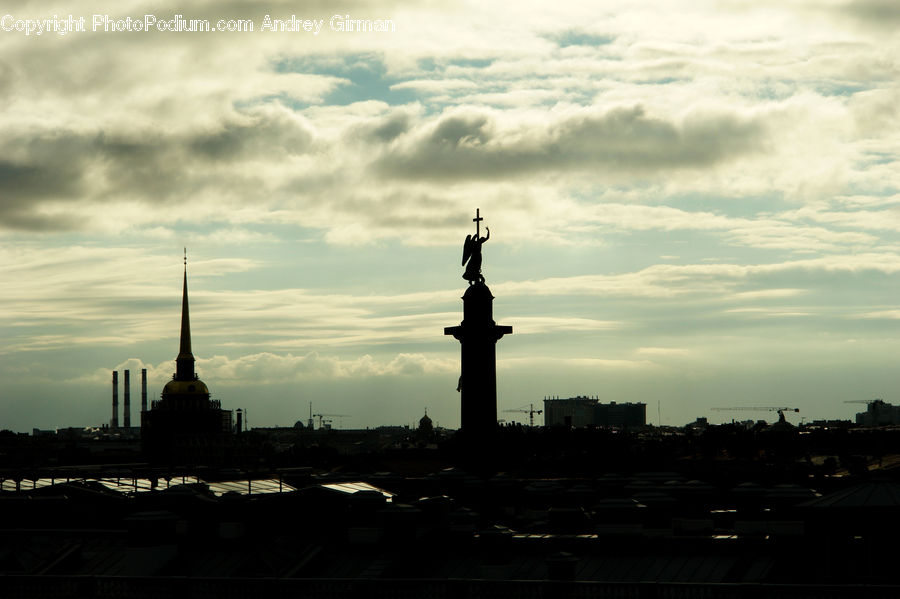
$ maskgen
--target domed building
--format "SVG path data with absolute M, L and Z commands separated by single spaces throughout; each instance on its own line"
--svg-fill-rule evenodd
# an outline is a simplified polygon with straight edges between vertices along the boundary
M 233 432 L 232 411 L 222 410 L 219 400 L 211 400 L 208 387 L 196 374 L 194 368 L 195 359 L 192 353 L 186 268 L 185 264 L 183 287 L 180 350 L 176 360 L 176 371 L 171 381 L 166 384 L 159 400 L 153 401 L 150 410 L 142 412 L 141 432 L 143 448 L 148 461 L 173 465 L 216 465 L 224 461 L 226 444 Z
M 427 443 L 434 440 L 434 431 L 432 419 L 427 415 L 427 408 L 423 417 L 419 421 L 418 427 L 416 431 L 416 438 L 419 443 Z
M 427 408 L 423 417 L 419 421 L 418 431 L 421 433 L 430 435 L 433 431 L 433 425 L 432 420 L 427 414 Z

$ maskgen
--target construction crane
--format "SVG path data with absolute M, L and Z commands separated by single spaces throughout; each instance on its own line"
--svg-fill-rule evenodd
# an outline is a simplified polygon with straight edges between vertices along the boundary
M 534 426 L 534 414 L 542 414 L 542 410 L 534 410 L 533 404 L 529 404 L 528 410 L 523 407 L 525 406 L 520 407 L 520 408 L 503 410 L 505 413 L 514 412 L 526 413 L 529 414 L 529 426 L 533 428 Z
M 883 399 L 878 398 L 874 398 L 876 399 L 864 400 L 845 400 L 844 403 L 864 403 L 868 405 L 870 404 L 877 403 L 884 403 Z
M 330 424 L 333 420 L 322 420 L 329 418 L 340 418 L 349 417 L 349 415 L 337 414 L 313 414 L 312 417 L 319 419 L 319 428 L 321 429 L 323 426 L 323 422 L 327 422 Z
M 779 416 L 779 422 L 786 422 L 784 412 L 799 412 L 799 408 L 779 407 L 725 407 L 721 408 L 712 408 L 712 410 L 719 411 L 733 410 L 734 411 L 740 410 L 745 411 L 776 411 Z

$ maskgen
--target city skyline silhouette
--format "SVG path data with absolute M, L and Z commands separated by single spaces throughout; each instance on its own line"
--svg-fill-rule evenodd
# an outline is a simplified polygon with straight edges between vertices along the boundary
M 889 63 L 895 44 L 889 15 L 878 19 L 862 5 L 711 10 L 704 6 L 658 7 L 652 16 L 639 4 L 501 8 L 454 4 L 443 9 L 367 5 L 368 16 L 348 8 L 340 18 L 392 19 L 393 31 L 338 32 L 328 28 L 329 8 L 313 4 L 305 18 L 285 3 L 220 15 L 215 8 L 164 4 L 144 10 L 158 19 L 246 20 L 257 25 L 254 32 L 58 31 L 67 16 L 11 8 L 0 35 L 5 45 L 0 193 L 2 353 L 0 427 L 16 431 L 99 425 L 109 418 L 109 372 L 147 370 L 149 396 L 156 400 L 170 377 L 178 336 L 177 280 L 181 247 L 191 247 L 197 371 L 224 404 L 246 407 L 249 426 L 272 426 L 306 419 L 311 399 L 316 413 L 345 414 L 340 427 L 415 424 L 426 406 L 437 425 L 459 427 L 457 350 L 441 332 L 459 318 L 461 227 L 475 207 L 490 218 L 490 286 L 501 321 L 514 324 L 516 335 L 497 347 L 499 412 L 554 397 L 598 396 L 604 401 L 645 402 L 649 422 L 680 426 L 702 416 L 723 423 L 731 416 L 711 409 L 729 405 L 798 407 L 807 418 L 851 418 L 850 402 L 878 398 L 898 404 L 893 373 L 898 334 L 897 118 Z M 320 33 L 261 30 L 265 19 L 324 19 Z M 95 9 L 76 3 L 66 10 L 91 25 Z M 47 19 L 51 29 L 26 36 L 28 22 Z M 137 18 L 110 10 L 107 19 Z
M 844 2 L 401 2 L 389 1 L 224 3 L 160 0 L 102 4 L 76 0 L 51 7 L 14 1 L 0 13 L 0 505 L 0 597 L 90 599 L 157 597 L 620 597 L 624 598 L 897 597 L 896 543 L 900 490 L 900 393 L 896 373 L 900 342 L 900 5 L 883 0 Z

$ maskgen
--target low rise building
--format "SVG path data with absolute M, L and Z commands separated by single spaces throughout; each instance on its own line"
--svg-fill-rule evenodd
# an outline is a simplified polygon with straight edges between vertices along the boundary
M 868 403 L 866 411 L 862 412 L 856 414 L 856 424 L 869 427 L 895 425 L 900 423 L 900 406 L 895 406 L 880 399 L 876 399 Z
M 614 427 L 621 428 L 635 426 L 642 426 L 646 424 L 646 403 L 619 403 L 615 402 L 601 403 L 596 397 L 578 396 L 566 399 L 554 398 L 544 398 L 544 410 L 545 426 L 586 427 L 591 426 Z

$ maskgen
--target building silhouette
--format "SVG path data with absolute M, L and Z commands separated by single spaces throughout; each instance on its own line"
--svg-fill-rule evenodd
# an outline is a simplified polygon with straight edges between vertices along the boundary
M 180 344 L 175 373 L 157 401 L 146 407 L 146 370 L 142 371 L 142 442 L 147 464 L 126 452 L 138 442 L 101 431 L 37 431 L 31 437 L 0 430 L 0 573 L 2 597 L 137 597 L 248 598 L 274 594 L 309 597 L 668 597 L 672 599 L 777 597 L 895 597 L 900 595 L 897 536 L 900 531 L 900 430 L 896 427 L 790 426 L 773 435 L 768 429 L 709 424 L 704 417 L 687 428 L 645 427 L 645 403 L 600 403 L 596 397 L 545 398 L 545 427 L 497 427 L 495 341 L 512 330 L 492 321 L 491 295 L 480 274 L 480 259 L 468 269 L 463 323 L 444 330 L 462 343 L 462 434 L 448 439 L 425 413 L 414 431 L 407 426 L 349 431 L 320 428 L 293 426 L 233 434 L 232 413 L 221 408 L 194 370 L 185 266 Z M 113 424 L 118 425 L 118 374 L 113 372 Z M 867 412 L 884 416 L 893 407 L 878 400 Z M 469 443 L 465 434 L 483 433 L 492 443 Z M 245 411 L 237 410 L 237 432 L 243 429 Z M 267 451 L 251 453 L 256 439 Z
M 886 426 L 900 424 L 900 406 L 895 406 L 880 399 L 875 399 L 867 403 L 867 408 L 865 412 L 857 413 L 855 417 L 856 424 L 869 427 Z
M 610 402 L 608 403 L 598 403 L 594 410 L 595 420 L 594 424 L 599 426 L 627 427 L 632 426 L 642 426 L 646 424 L 646 404 L 641 402 L 634 403 L 630 402 L 622 403 Z
M 633 403 L 620 403 L 614 402 L 600 403 L 598 399 L 584 396 L 578 396 L 565 399 L 553 398 L 544 398 L 544 407 L 545 426 L 585 427 L 592 426 L 619 427 L 642 426 L 646 424 L 646 404 L 641 402 Z
M 141 433 L 143 451 L 150 462 L 177 465 L 217 465 L 224 462 L 227 442 L 233 432 L 232 411 L 221 409 L 220 401 L 211 399 L 208 387 L 196 374 L 194 368 L 195 359 L 192 352 L 186 268 L 185 264 L 183 288 L 180 348 L 176 361 L 176 371 L 171 381 L 166 384 L 159 399 L 152 402 L 150 409 L 142 412 Z

